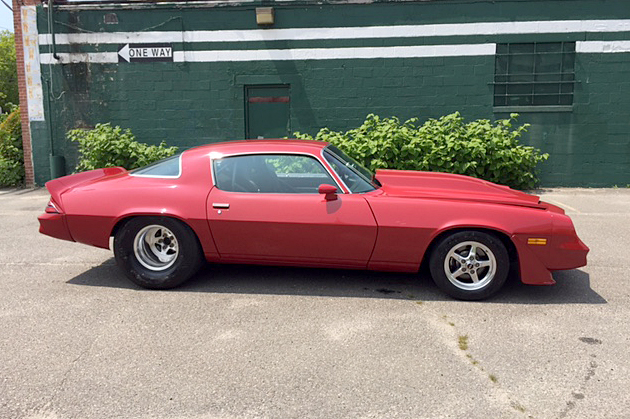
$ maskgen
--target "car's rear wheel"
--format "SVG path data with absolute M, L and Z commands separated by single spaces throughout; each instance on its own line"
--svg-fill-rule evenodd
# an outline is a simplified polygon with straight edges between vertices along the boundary
M 505 246 L 500 239 L 491 234 L 479 231 L 461 231 L 442 238 L 436 245 L 430 257 L 430 268 L 432 277 L 437 286 L 452 297 L 463 300 L 478 300 L 487 298 L 496 293 L 504 284 L 508 276 L 510 260 Z
M 130 280 L 141 287 L 153 289 L 168 289 L 179 285 L 188 279 L 198 271 L 203 259 L 201 249 L 195 233 L 185 224 L 177 220 L 166 217 L 137 217 L 130 220 L 118 229 L 114 239 L 114 252 L 117 263 L 123 270 Z

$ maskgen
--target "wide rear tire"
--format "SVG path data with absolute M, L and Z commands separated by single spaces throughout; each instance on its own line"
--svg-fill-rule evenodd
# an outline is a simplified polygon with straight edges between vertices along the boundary
M 440 289 L 452 297 L 462 300 L 479 300 L 487 298 L 495 294 L 504 284 L 508 276 L 510 265 L 509 255 L 504 244 L 494 235 L 478 231 L 461 231 L 442 238 L 436 245 L 430 257 L 430 269 L 433 280 Z
M 133 218 L 120 227 L 114 238 L 114 254 L 117 263 L 131 281 L 142 287 L 152 289 L 167 289 L 175 287 L 183 283 L 196 273 L 202 264 L 203 256 L 197 237 L 190 227 L 178 220 L 166 217 L 157 217 L 151 216 Z

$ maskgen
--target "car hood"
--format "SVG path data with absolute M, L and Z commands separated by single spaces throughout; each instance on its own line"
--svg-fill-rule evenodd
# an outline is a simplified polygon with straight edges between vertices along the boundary
M 546 208 L 545 204 L 540 202 L 539 196 L 527 194 L 507 187 L 483 180 L 466 176 L 444 173 L 396 170 L 377 170 L 375 176 L 382 186 L 380 190 L 388 196 L 418 198 L 444 199 L 464 201 L 472 201 L 514 205 L 538 208 Z

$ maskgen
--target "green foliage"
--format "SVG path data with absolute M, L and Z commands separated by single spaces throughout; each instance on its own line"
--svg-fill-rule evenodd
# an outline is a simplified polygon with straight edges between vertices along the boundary
M 535 170 L 537 164 L 547 159 L 549 154 L 541 154 L 539 149 L 519 144 L 519 139 L 529 126 L 525 124 L 514 129 L 511 128 L 519 115 L 513 113 L 509 119 L 492 122 L 486 118 L 466 123 L 460 114 L 458 112 L 436 119 L 430 119 L 420 126 L 416 125 L 417 117 L 402 123 L 395 117 L 383 119 L 371 113 L 360 127 L 345 132 L 336 132 L 324 127 L 317 134 L 315 139 L 332 143 L 373 171 L 380 168 L 407 170 L 418 170 L 456 173 L 475 177 L 521 189 L 532 189 L 538 182 Z M 295 133 L 297 138 L 314 139 L 308 134 Z
M 4 158 L 0 156 L 0 187 L 10 187 L 21 186 L 24 180 L 24 166 L 21 162 Z
M 0 115 L 0 186 L 18 186 L 23 183 L 24 173 L 21 127 L 20 112 L 19 108 L 15 108 L 11 113 Z
M 17 72 L 17 66 L 15 45 L 14 34 L 6 30 L 0 31 L 0 109 L 4 112 L 10 111 L 12 106 L 19 104 L 19 98 Z
M 301 156 L 280 156 L 267 159 L 266 162 L 272 165 L 277 173 L 319 173 L 323 170 L 319 164 L 313 159 Z
M 97 124 L 93 130 L 76 129 L 67 132 L 68 139 L 79 143 L 80 160 L 76 171 L 85 171 L 100 168 L 121 166 L 129 170 L 144 166 L 177 153 L 178 147 L 167 147 L 165 141 L 156 146 L 137 142 L 134 136 L 129 129 L 123 131 L 119 126 L 113 127 L 108 123 L 106 124 Z

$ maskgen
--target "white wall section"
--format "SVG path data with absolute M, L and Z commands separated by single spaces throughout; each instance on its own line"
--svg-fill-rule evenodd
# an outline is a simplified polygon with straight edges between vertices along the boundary
M 24 59 L 27 99 L 28 115 L 30 121 L 44 121 L 43 92 L 42 87 L 37 22 L 36 6 L 22 6 L 21 11 L 22 35 L 24 54 Z
M 630 52 L 630 41 L 577 41 L 576 44 L 576 52 L 583 53 L 621 53 Z

